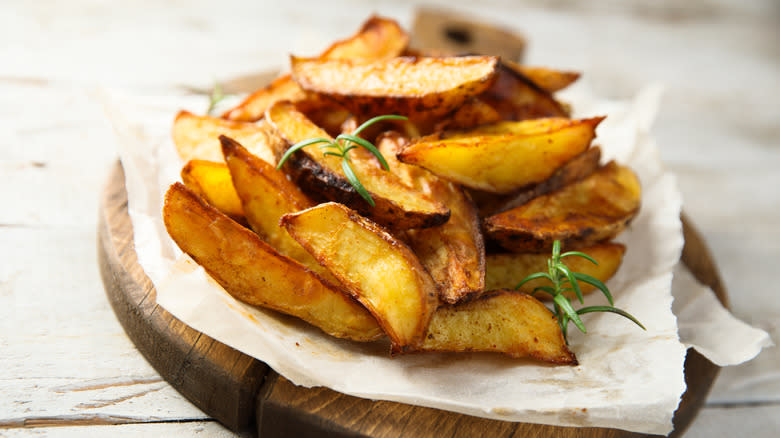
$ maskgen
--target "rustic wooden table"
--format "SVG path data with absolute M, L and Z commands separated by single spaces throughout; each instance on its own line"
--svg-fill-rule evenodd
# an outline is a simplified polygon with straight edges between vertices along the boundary
M 71 435 L 234 436 L 184 399 L 149 366 L 126 337 L 105 297 L 96 262 L 97 201 L 116 155 L 113 134 L 93 93 L 97 86 L 122 87 L 141 94 L 184 93 L 209 87 L 213 79 L 233 77 L 284 64 L 288 52 L 315 54 L 330 38 L 349 35 L 371 11 L 393 16 L 409 27 L 416 4 L 404 1 L 370 3 L 345 1 L 269 4 L 224 0 L 218 3 L 162 1 L 127 4 L 93 0 L 28 2 L 11 0 L 0 4 L 0 196 L 4 201 L 0 221 L 0 437 L 28 434 Z M 678 176 L 686 210 L 709 243 L 731 295 L 734 314 L 780 339 L 780 305 L 775 297 L 773 274 L 780 261 L 780 130 L 780 5 L 770 0 L 746 4 L 721 0 L 605 2 L 527 2 L 522 7 L 509 0 L 490 0 L 473 7 L 464 1 L 456 8 L 525 33 L 530 39 L 527 62 L 583 70 L 585 80 L 606 97 L 627 98 L 648 82 L 663 82 L 667 91 L 655 130 L 664 161 Z M 686 437 L 774 436 L 780 428 L 780 350 L 771 347 L 749 364 L 723 369 L 706 405 Z

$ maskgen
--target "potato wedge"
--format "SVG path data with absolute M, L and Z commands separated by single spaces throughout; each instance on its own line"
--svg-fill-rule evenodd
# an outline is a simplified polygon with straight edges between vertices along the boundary
M 281 222 L 288 232 L 337 277 L 348 291 L 374 315 L 393 343 L 393 351 L 399 352 L 415 346 L 421 342 L 429 321 L 438 304 L 438 295 L 435 283 L 414 254 L 407 246 L 376 224 L 341 204 L 331 202 L 319 205 L 310 209 L 283 216 Z
M 398 157 L 402 162 L 421 166 L 442 177 L 474 189 L 505 194 L 546 180 L 562 165 L 587 149 L 595 135 L 595 128 L 604 118 L 573 120 L 553 118 L 481 126 L 472 130 L 446 132 L 421 138 L 402 151 Z
M 403 149 L 406 140 L 397 133 L 390 132 L 382 136 L 377 142 L 377 147 L 386 159 L 391 170 L 410 186 L 443 202 L 451 211 L 450 219 L 443 225 L 424 229 L 407 231 L 405 239 L 439 286 L 439 298 L 444 302 L 452 304 L 472 295 L 484 292 L 485 260 L 485 248 L 479 221 L 474 204 L 459 186 L 437 177 L 424 169 L 399 162 L 395 157 L 398 152 Z
M 370 59 L 377 60 L 393 58 L 398 56 L 405 50 L 409 43 L 409 36 L 398 24 L 395 20 L 373 15 L 364 23 L 359 31 L 351 37 L 333 44 L 320 55 L 320 59 Z
M 497 110 L 504 120 L 520 120 L 550 117 L 568 117 L 568 111 L 561 105 L 547 92 L 535 84 L 521 73 L 512 69 L 502 62 L 498 68 L 496 78 L 491 87 L 479 96 L 483 100 Z
M 382 336 L 382 332 L 376 321 L 366 309 L 335 286 L 291 259 L 280 254 L 253 233 L 210 206 L 182 184 L 176 183 L 167 191 L 163 213 L 164 222 L 169 234 L 179 247 L 199 264 L 229 293 L 237 299 L 251 305 L 260 306 L 298 317 L 334 336 L 359 341 L 372 341 Z
M 500 254 L 487 254 L 486 289 L 512 289 L 530 274 L 537 272 L 547 272 L 547 261 L 551 255 L 543 253 L 504 253 Z M 571 271 L 586 274 L 605 282 L 614 275 L 621 263 L 625 252 L 625 246 L 618 243 L 603 243 L 578 250 L 592 256 L 599 264 L 595 265 L 586 259 L 578 257 L 569 257 L 564 260 Z M 530 294 L 538 286 L 551 285 L 548 279 L 536 279 L 525 283 L 518 291 Z M 580 281 L 581 293 L 587 294 L 595 290 L 594 286 Z M 538 293 L 537 298 L 542 299 L 548 299 L 552 297 L 544 293 Z M 563 294 L 572 299 L 576 299 L 575 293 L 567 291 Z
M 403 29 L 394 20 L 373 16 L 366 21 L 358 32 L 350 38 L 334 43 L 320 55 L 319 59 L 365 59 L 378 60 L 391 58 L 400 55 L 408 45 L 409 37 Z M 253 93 L 237 106 L 223 114 L 222 118 L 240 121 L 256 121 L 262 118 L 270 105 L 278 101 L 285 100 L 296 102 L 305 99 L 308 95 L 291 79 L 291 75 L 287 74 L 278 78 L 268 86 Z
M 455 111 L 456 112 L 438 124 L 435 129 L 437 131 L 463 129 L 499 122 L 501 118 L 500 114 L 491 106 L 478 98 L 472 98 Z
M 420 58 L 401 57 L 372 62 L 349 60 L 328 60 L 291 57 L 292 78 L 305 90 L 325 95 L 363 117 L 386 114 L 399 114 L 414 118 L 442 116 L 455 110 L 467 100 L 486 90 L 492 84 L 498 63 L 497 57 L 470 57 Z
M 540 88 L 549 93 L 553 93 L 562 90 L 578 80 L 581 75 L 577 72 L 568 71 L 564 71 L 543 67 L 537 67 L 524 65 L 503 59 L 502 62 L 515 71 L 523 75 Z
M 238 141 L 243 145 L 253 154 L 275 165 L 274 147 L 275 143 L 282 141 L 264 121 L 257 124 L 232 121 L 206 116 L 198 116 L 186 111 L 181 111 L 175 119 L 172 131 L 173 139 L 180 157 L 185 161 L 196 159 L 218 162 L 224 162 L 218 135 L 226 135 Z
M 295 260 L 337 285 L 338 281 L 322 266 L 296 241 L 279 224 L 280 217 L 285 214 L 300 211 L 315 205 L 295 184 L 288 180 L 285 174 L 263 160 L 252 155 L 236 141 L 224 136 L 220 136 L 223 151 L 235 191 L 246 213 L 246 219 L 253 230 L 266 242 L 282 254 Z
M 577 359 L 567 346 L 560 328 L 551 312 L 539 301 L 528 295 L 506 290 L 490 292 L 474 300 L 453 306 L 445 306 L 438 309 L 433 315 L 423 343 L 416 351 L 449 352 L 499 352 L 515 358 L 529 357 L 549 363 L 577 365 Z
M 484 222 L 485 233 L 506 249 L 516 252 L 545 252 L 550 250 L 554 240 L 561 240 L 563 247 L 571 249 L 590 246 L 598 242 L 610 239 L 620 233 L 639 211 L 641 190 L 637 177 L 629 168 L 610 162 L 585 179 L 555 192 L 534 199 L 518 207 L 487 218 Z
M 245 221 L 245 214 L 240 200 L 234 188 L 229 169 L 224 163 L 220 163 L 202 160 L 191 160 L 182 168 L 181 175 L 182 181 L 188 188 L 224 214 L 239 222 Z
M 382 224 L 392 228 L 419 228 L 438 225 L 446 222 L 450 214 L 449 209 L 444 205 L 402 183 L 393 173 L 383 170 L 375 160 L 369 159 L 356 148 L 350 155 L 352 168 L 358 179 L 370 193 L 376 205 L 372 208 L 348 182 L 341 165 L 341 158 L 325 155 L 323 150 L 315 145 L 302 149 L 291 156 L 285 164 L 285 171 L 289 172 L 300 186 L 308 192 L 316 193 L 326 199 L 343 203 Z M 279 102 L 271 106 L 265 117 L 290 144 L 316 137 L 330 138 L 328 134 L 311 122 L 291 104 L 287 102 Z M 280 155 L 283 150 L 277 150 Z
M 549 178 L 533 186 L 510 195 L 481 195 L 478 202 L 479 213 L 480 217 L 485 217 L 517 207 L 535 198 L 552 192 L 572 183 L 582 180 L 599 168 L 601 153 L 599 146 L 594 146 L 570 160 L 560 168 Z

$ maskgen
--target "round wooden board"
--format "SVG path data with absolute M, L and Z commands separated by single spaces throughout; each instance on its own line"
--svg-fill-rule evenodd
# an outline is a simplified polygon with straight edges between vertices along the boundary
M 468 437 L 481 435 L 491 437 L 638 437 L 643 435 L 614 429 L 592 428 L 569 428 L 491 420 L 434 409 L 383 401 L 373 401 L 341 394 L 326 388 L 304 388 L 296 386 L 257 360 L 216 341 L 181 322 L 156 304 L 156 291 L 138 263 L 133 243 L 133 229 L 127 210 L 127 198 L 122 167 L 118 163 L 103 193 L 99 215 L 98 238 L 98 258 L 106 293 L 118 318 L 128 335 L 152 366 L 175 388 L 206 413 L 234 431 L 242 431 L 255 428 L 260 437 L 386 437 L 431 436 Z M 675 430 L 671 436 L 679 436 L 690 423 L 705 400 L 719 368 L 693 350 L 689 350 L 685 364 L 687 391 L 674 418 Z M 713 288 L 721 302 L 727 304 L 726 294 L 713 261 L 701 237 L 687 218 L 683 217 L 685 239 L 682 260 L 699 280 Z

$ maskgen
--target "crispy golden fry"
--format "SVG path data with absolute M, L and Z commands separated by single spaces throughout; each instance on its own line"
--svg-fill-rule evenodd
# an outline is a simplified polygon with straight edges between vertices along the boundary
M 392 228 L 418 228 L 438 225 L 446 222 L 450 214 L 446 206 L 415 190 L 402 183 L 393 173 L 383 170 L 376 161 L 361 153 L 361 149 L 355 149 L 350 153 L 351 163 L 354 173 L 371 195 L 376 205 L 372 208 L 348 182 L 341 165 L 342 158 L 324 155 L 325 151 L 314 145 L 296 152 L 285 162 L 285 170 L 289 172 L 304 190 L 318 194 L 327 199 L 345 204 L 381 223 Z M 273 105 L 266 114 L 266 118 L 290 144 L 317 137 L 330 138 L 328 134 L 311 122 L 291 104 L 287 102 L 280 102 Z M 281 155 L 283 149 L 276 152 Z
M 569 71 L 564 71 L 543 67 L 538 67 L 528 66 L 505 60 L 501 61 L 513 70 L 523 75 L 540 88 L 549 93 L 553 93 L 561 90 L 567 87 L 579 79 L 581 73 Z
M 544 253 L 504 253 L 500 254 L 487 254 L 486 289 L 512 289 L 529 275 L 538 272 L 547 272 L 547 261 L 551 255 Z M 569 257 L 564 260 L 571 271 L 586 274 L 605 282 L 615 274 L 622 261 L 626 246 L 618 243 L 603 243 L 578 250 L 593 257 L 598 262 L 598 266 L 583 258 L 577 257 Z M 530 294 L 538 286 L 552 285 L 547 279 L 535 279 L 524 284 L 518 291 Z M 587 294 L 595 290 L 594 286 L 584 282 L 579 282 L 582 294 Z M 572 299 L 576 299 L 575 293 L 567 291 L 563 294 Z M 536 296 L 542 299 L 550 299 L 549 295 L 541 292 Z
M 197 159 L 218 162 L 224 162 L 218 135 L 226 135 L 238 141 L 243 145 L 253 154 L 271 163 L 275 163 L 274 152 L 274 143 L 282 141 L 266 123 L 262 122 L 256 124 L 231 121 L 207 116 L 198 116 L 182 110 L 175 119 L 172 132 L 174 142 L 180 157 L 186 161 Z
M 429 321 L 438 304 L 436 285 L 412 251 L 404 244 L 379 226 L 341 204 L 335 203 L 325 203 L 304 211 L 283 216 L 281 222 L 288 232 L 337 277 L 348 291 L 373 314 L 393 343 L 393 351 L 399 352 L 414 347 L 420 343 Z
M 423 167 L 442 177 L 471 188 L 496 193 L 508 193 L 546 180 L 562 165 L 587 149 L 595 135 L 595 128 L 604 118 L 574 120 L 554 118 L 515 122 L 506 122 L 483 126 L 470 130 L 448 132 L 421 138 L 412 144 L 399 154 L 399 159 L 403 162 Z
M 508 250 L 518 252 L 545 252 L 550 250 L 554 240 L 560 240 L 565 248 L 573 248 L 590 246 L 598 242 L 609 239 L 620 233 L 639 211 L 641 191 L 637 176 L 628 168 L 610 162 L 585 179 L 555 192 L 534 199 L 518 207 L 490 217 L 484 221 L 484 228 L 488 236 L 495 240 Z
M 295 102 L 295 108 L 303 114 L 316 125 L 326 131 L 329 135 L 336 136 L 343 132 L 341 128 L 351 120 L 355 118 L 348 110 L 334 102 L 321 98 L 312 98 L 311 96 L 306 99 Z
M 402 148 L 406 140 L 397 133 L 387 133 L 381 137 L 377 143 L 377 147 L 386 159 L 392 172 L 398 175 L 407 184 L 441 201 L 450 208 L 451 214 L 449 221 L 440 226 L 417 230 L 408 230 L 406 240 L 439 286 L 439 296 L 442 301 L 453 304 L 473 294 L 481 293 L 484 289 L 485 259 L 484 243 L 475 206 L 459 186 L 437 177 L 424 169 L 399 162 L 395 157 Z
M 477 202 L 480 217 L 486 217 L 517 207 L 535 198 L 552 192 L 572 183 L 582 180 L 594 172 L 599 166 L 601 151 L 598 146 L 594 146 L 570 160 L 560 168 L 549 178 L 533 186 L 510 195 L 500 195 L 480 193 Z
M 295 184 L 288 180 L 285 174 L 266 162 L 252 155 L 238 143 L 227 137 L 221 135 L 220 140 L 229 172 L 232 177 L 232 182 L 245 212 L 248 223 L 261 238 L 282 254 L 297 261 L 335 284 L 339 282 L 322 266 L 296 241 L 278 224 L 282 215 L 303 210 L 315 205 Z
M 240 222 L 245 220 L 244 210 L 232 182 L 230 172 L 225 164 L 202 160 L 191 160 L 182 168 L 181 175 L 183 183 L 191 190 L 218 210 L 235 220 Z
M 577 365 L 576 357 L 568 348 L 556 319 L 542 303 L 528 295 L 506 290 L 489 292 L 475 300 L 452 306 L 441 307 L 433 315 L 423 343 L 417 351 L 450 352 L 496 352 L 505 354 L 515 358 L 528 357 L 551 363 Z
M 372 59 L 376 60 L 387 59 L 399 56 L 407 48 L 409 41 L 409 36 L 398 24 L 395 20 L 385 18 L 377 16 L 372 16 L 365 22 L 357 33 L 349 38 L 335 43 L 320 55 L 320 59 Z
M 368 19 L 357 33 L 349 38 L 335 43 L 320 55 L 319 59 L 365 59 L 378 60 L 391 58 L 400 55 L 408 45 L 409 37 L 394 20 L 375 16 Z M 307 98 L 307 94 L 291 79 L 290 74 L 286 74 L 278 78 L 268 86 L 255 92 L 246 98 L 242 103 L 225 113 L 222 117 L 226 119 L 244 121 L 256 121 L 262 118 L 269 106 L 278 101 L 285 100 L 296 102 Z
M 293 260 L 278 253 L 253 233 L 210 206 L 180 183 L 176 183 L 167 191 L 163 213 L 164 222 L 170 236 L 184 252 L 188 254 L 210 274 L 229 293 L 239 300 L 252 305 L 260 306 L 298 317 L 334 336 L 360 341 L 369 341 L 382 337 L 382 332 L 375 319 L 358 303 L 335 286 Z
M 493 81 L 497 66 L 497 57 L 410 58 L 402 57 L 372 62 L 352 60 L 333 60 L 311 59 L 291 57 L 292 77 L 303 89 L 328 96 L 354 112 L 365 117 L 386 114 L 399 114 L 413 118 L 442 116 L 455 110 L 470 98 L 486 90 Z
M 502 62 L 499 67 L 496 79 L 490 88 L 479 96 L 483 100 L 497 110 L 504 120 L 521 120 L 548 117 L 568 117 L 568 113 L 550 94 L 539 87 L 521 73 L 513 70 Z

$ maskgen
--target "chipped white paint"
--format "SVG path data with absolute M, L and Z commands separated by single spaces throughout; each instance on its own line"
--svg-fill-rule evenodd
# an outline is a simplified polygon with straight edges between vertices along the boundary
M 323 48 L 323 42 L 351 33 L 368 13 L 379 11 L 410 25 L 415 3 L 403 1 L 361 2 L 346 0 L 279 3 L 224 1 L 217 6 L 212 2 L 144 1 L 123 3 L 95 0 L 64 2 L 11 0 L 0 4 L 0 200 L 0 436 L 18 436 L 31 431 L 17 427 L 27 424 L 43 435 L 109 436 L 231 436 L 185 400 L 155 373 L 126 338 L 106 300 L 97 270 L 95 232 L 99 191 L 116 156 L 111 132 L 89 92 L 97 85 L 120 86 L 143 93 L 181 93 L 192 87 L 207 87 L 214 78 L 227 78 L 280 65 L 289 53 L 312 54 Z M 780 340 L 780 310 L 772 279 L 780 258 L 780 132 L 776 126 L 780 116 L 780 59 L 777 24 L 779 7 L 771 0 L 744 3 L 721 0 L 672 1 L 536 2 L 524 9 L 509 0 L 458 3 L 457 8 L 524 32 L 530 39 L 528 62 L 579 69 L 596 89 L 607 96 L 627 97 L 648 81 L 663 81 L 668 89 L 655 131 L 666 163 L 677 173 L 688 212 L 709 242 L 731 294 L 734 313 Z M 774 347 L 749 364 L 724 370 L 709 399 L 713 406 L 704 410 L 687 436 L 725 436 L 752 424 L 750 436 L 771 436 L 780 415 L 780 349 Z

